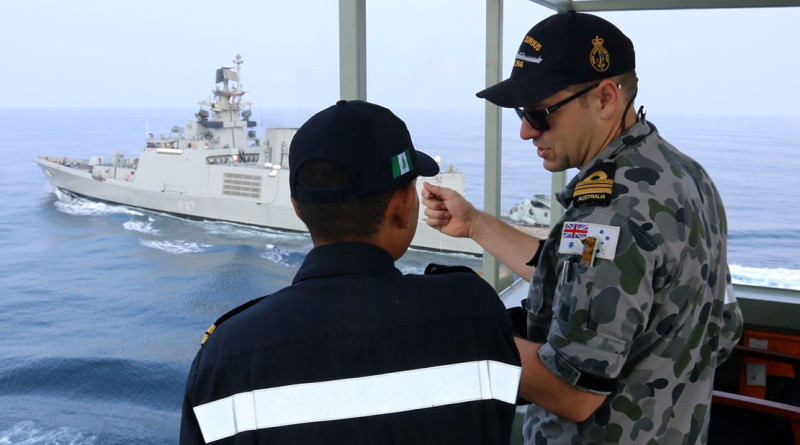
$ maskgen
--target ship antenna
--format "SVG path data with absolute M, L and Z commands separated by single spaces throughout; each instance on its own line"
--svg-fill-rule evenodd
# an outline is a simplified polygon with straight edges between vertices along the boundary
M 235 59 L 233 61 L 236 65 L 237 76 L 238 80 L 237 86 L 240 91 L 242 89 L 241 80 L 241 73 L 240 75 L 241 64 L 245 61 L 241 58 L 240 54 L 237 54 Z

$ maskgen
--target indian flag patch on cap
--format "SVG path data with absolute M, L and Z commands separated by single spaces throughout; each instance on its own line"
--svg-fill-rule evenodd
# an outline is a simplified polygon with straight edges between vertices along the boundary
M 392 162 L 393 178 L 397 178 L 409 172 L 413 167 L 410 155 L 410 151 L 406 150 L 392 158 Z

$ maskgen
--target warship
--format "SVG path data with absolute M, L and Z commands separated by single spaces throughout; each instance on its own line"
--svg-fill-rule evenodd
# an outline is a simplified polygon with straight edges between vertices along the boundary
M 98 155 L 87 159 L 53 156 L 36 156 L 35 160 L 41 168 L 58 196 L 69 195 L 134 207 L 197 220 L 222 221 L 286 231 L 305 232 L 307 228 L 296 215 L 290 202 L 288 156 L 295 128 L 267 128 L 260 138 L 252 119 L 251 103 L 243 101 L 244 92 L 240 79 L 243 60 L 238 54 L 233 61 L 235 66 L 223 66 L 216 70 L 216 81 L 212 99 L 202 101 L 193 121 L 172 128 L 169 134 L 158 136 L 148 135 L 143 150 L 138 157 L 127 157 L 121 152 L 114 152 L 108 160 Z M 473 240 L 447 237 L 423 222 L 424 214 L 420 211 L 420 220 L 412 247 L 444 252 L 458 252 L 479 255 L 483 252 Z M 451 165 L 434 177 L 417 180 L 418 189 L 426 181 L 465 192 L 465 179 L 461 171 Z

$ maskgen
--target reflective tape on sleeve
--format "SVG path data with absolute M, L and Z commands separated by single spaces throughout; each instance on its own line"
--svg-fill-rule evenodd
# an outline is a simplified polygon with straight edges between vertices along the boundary
M 482 400 L 494 399 L 511 404 L 515 404 L 521 370 L 520 367 L 494 361 L 477 361 L 363 377 L 293 385 L 245 392 L 194 407 L 195 415 L 206 443 L 232 436 L 245 431 L 316 422 L 338 420 L 386 414 Z

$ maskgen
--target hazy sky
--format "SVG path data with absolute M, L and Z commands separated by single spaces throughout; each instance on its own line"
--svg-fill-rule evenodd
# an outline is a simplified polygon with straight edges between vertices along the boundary
M 55 106 L 128 107 L 151 106 L 192 107 L 210 95 L 216 67 L 230 63 L 237 53 L 243 56 L 242 82 L 254 107 L 322 109 L 338 99 L 338 0 L 247 1 L 163 0 L 11 0 L 3 2 L 0 32 L 0 82 L 5 86 L 0 107 L 44 107 Z M 598 14 L 616 23 L 635 43 L 640 84 L 637 103 L 664 112 L 798 115 L 800 58 L 800 8 L 727 10 L 653 11 Z M 393 108 L 481 109 L 484 103 L 473 95 L 484 86 L 485 0 L 367 0 L 368 99 Z M 553 12 L 526 0 L 505 0 L 504 70 L 507 77 L 520 41 L 530 27 Z

